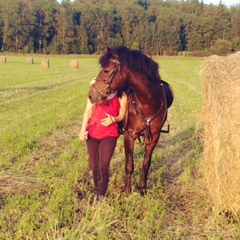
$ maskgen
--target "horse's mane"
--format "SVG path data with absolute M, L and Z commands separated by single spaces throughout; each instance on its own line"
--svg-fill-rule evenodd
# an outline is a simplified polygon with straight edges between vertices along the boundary
M 124 46 L 118 46 L 109 48 L 109 46 L 108 49 L 100 58 L 99 61 L 102 67 L 104 67 L 108 65 L 111 58 L 118 57 L 121 65 L 122 70 L 124 66 L 126 66 L 131 70 L 144 74 L 149 80 L 153 82 L 157 82 L 161 81 L 161 77 L 160 77 L 158 69 L 159 69 L 158 63 L 142 53 L 141 51 L 134 50 L 130 50 L 130 49 Z

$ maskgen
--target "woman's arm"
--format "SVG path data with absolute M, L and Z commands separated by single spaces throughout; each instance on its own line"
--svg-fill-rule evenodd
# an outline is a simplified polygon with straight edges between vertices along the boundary
M 111 116 L 113 120 L 113 122 L 119 122 L 123 120 L 125 116 L 127 104 L 127 95 L 124 91 L 121 98 L 119 98 L 120 106 L 120 108 L 118 116 L 115 117 Z
M 94 104 L 91 103 L 89 99 L 88 98 L 87 103 L 84 113 L 82 123 L 81 129 L 79 134 L 79 138 L 82 142 L 83 141 L 87 140 L 87 133 L 86 131 L 89 118 L 91 117 L 92 111 Z
M 115 117 L 109 114 L 106 114 L 107 117 L 101 120 L 101 124 L 104 126 L 108 126 L 113 123 L 115 122 L 119 122 L 123 120 L 125 116 L 127 104 L 127 95 L 124 91 L 121 98 L 119 98 L 120 107 L 118 116 Z

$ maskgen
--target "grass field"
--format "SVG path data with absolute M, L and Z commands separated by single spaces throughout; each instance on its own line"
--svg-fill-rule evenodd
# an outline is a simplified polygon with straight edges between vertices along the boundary
M 160 57 L 154 58 L 160 65 L 160 75 L 171 84 L 175 93 L 175 101 L 169 112 L 170 134 L 163 134 L 154 152 L 148 183 L 148 194 L 142 198 L 137 191 L 143 154 L 143 148 L 137 145 L 135 151 L 135 170 L 133 180 L 133 192 L 129 195 L 123 194 L 124 174 L 123 137 L 119 138 L 117 147 L 111 165 L 111 176 L 107 197 L 99 204 L 95 203 L 91 174 L 88 167 L 88 160 L 85 143 L 79 143 L 78 136 L 83 112 L 85 107 L 90 80 L 96 76 L 99 70 L 98 56 L 34 56 L 34 65 L 26 64 L 27 56 L 13 56 L 9 55 L 6 64 L 0 64 L 0 227 L 0 239 L 104 239 L 239 239 L 240 223 L 216 212 L 207 199 L 207 193 L 203 185 L 201 168 L 202 148 L 201 136 L 202 130 L 199 120 L 202 106 L 202 83 L 200 76 L 203 65 L 203 59 L 196 58 Z M 70 62 L 73 58 L 79 61 L 79 69 L 70 69 Z M 50 69 L 40 68 L 43 59 L 50 59 Z

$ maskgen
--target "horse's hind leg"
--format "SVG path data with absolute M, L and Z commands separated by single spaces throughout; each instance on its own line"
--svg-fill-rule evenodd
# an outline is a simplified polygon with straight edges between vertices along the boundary
M 133 153 L 134 147 L 134 141 L 130 138 L 128 134 L 125 134 L 124 137 L 124 141 L 125 153 L 126 161 L 125 166 L 126 180 L 124 190 L 126 193 L 130 193 L 131 191 L 131 180 L 134 169 Z
M 158 141 L 159 137 L 158 135 L 157 138 L 152 144 L 146 145 L 145 146 L 145 151 L 143 163 L 142 168 L 142 174 L 139 186 L 140 191 L 143 196 L 146 192 L 147 186 L 147 180 L 148 174 L 151 164 L 152 154 L 155 147 Z

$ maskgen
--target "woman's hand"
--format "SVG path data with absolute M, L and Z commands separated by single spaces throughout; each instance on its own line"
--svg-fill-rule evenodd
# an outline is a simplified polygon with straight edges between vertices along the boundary
M 107 126 L 108 126 L 113 123 L 115 122 L 115 120 L 113 116 L 109 114 L 106 113 L 107 117 L 101 120 L 101 124 L 106 127 Z
M 81 130 L 79 134 L 79 137 L 80 141 L 84 142 L 84 141 L 88 140 L 88 132 L 87 131 L 83 131 Z

